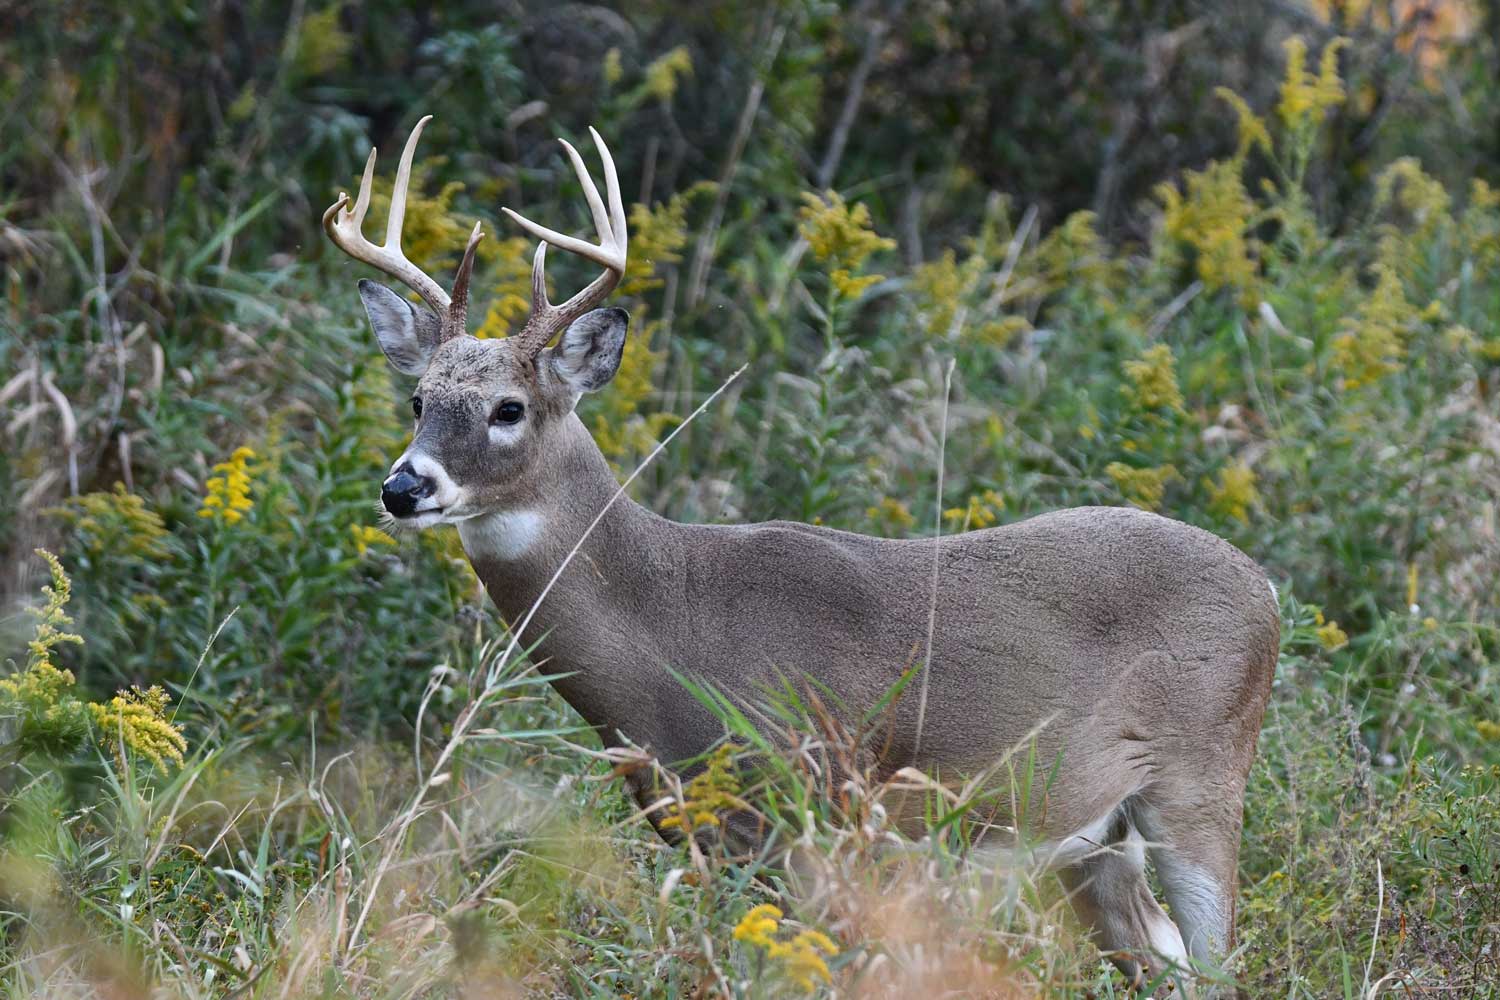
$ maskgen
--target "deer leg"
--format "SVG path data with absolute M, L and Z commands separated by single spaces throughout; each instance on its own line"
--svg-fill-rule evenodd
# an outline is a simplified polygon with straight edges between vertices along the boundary
M 1195 963 L 1221 968 L 1233 946 L 1238 854 L 1242 820 L 1240 790 L 1211 801 L 1161 801 L 1153 794 L 1132 813 L 1150 843 L 1150 855 L 1174 920 L 1181 931 L 1188 954 Z
M 1168 963 L 1183 963 L 1187 954 L 1177 928 L 1152 895 L 1145 877 L 1145 842 L 1122 815 L 1115 826 L 1115 839 L 1087 857 L 1058 871 L 1076 912 L 1091 932 L 1097 945 L 1137 990 Z

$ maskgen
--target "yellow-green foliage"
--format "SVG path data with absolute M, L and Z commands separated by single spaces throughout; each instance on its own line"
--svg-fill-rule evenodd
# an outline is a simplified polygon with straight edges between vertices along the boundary
M 1145 510 L 1156 511 L 1161 509 L 1168 484 L 1181 478 L 1177 469 L 1170 464 L 1153 467 L 1136 468 L 1120 462 L 1113 462 L 1105 467 L 1106 474 L 1111 478 L 1123 497 L 1132 504 Z
M 1236 462 L 1225 466 L 1220 470 L 1216 480 L 1205 480 L 1204 485 L 1210 498 L 1211 509 L 1223 516 L 1248 524 L 1249 511 L 1260 503 L 1256 473 L 1244 462 Z
M 1406 299 L 1400 278 L 1392 267 L 1380 262 L 1372 267 L 1376 278 L 1376 287 L 1359 305 L 1357 313 L 1343 322 L 1343 331 L 1332 341 L 1332 368 L 1343 377 L 1345 387 L 1351 389 L 1372 383 L 1401 369 L 1408 331 L 1418 318 L 1418 312 Z
M 1338 52 L 1348 44 L 1348 38 L 1334 38 L 1322 50 L 1317 74 L 1310 72 L 1306 67 L 1307 47 L 1305 40 L 1299 36 L 1292 36 L 1284 42 L 1287 60 L 1277 111 L 1286 127 L 1294 131 L 1315 128 L 1322 123 L 1327 111 L 1342 104 L 1345 98 L 1345 91 L 1338 72 Z
M 1184 246 L 1192 252 L 1192 265 L 1197 276 L 1210 291 L 1229 289 L 1237 292 L 1242 300 L 1248 302 L 1253 298 L 1258 266 L 1255 246 L 1246 234 L 1257 209 L 1246 191 L 1242 179 L 1242 164 L 1236 160 L 1210 163 L 1204 170 L 1185 172 L 1185 193 L 1172 184 L 1162 184 L 1156 190 L 1163 207 L 1163 232 L 1170 242 L 1167 247 Z
M 12 719 L 16 728 L 6 741 L 20 754 L 38 750 L 67 749 L 81 737 L 86 727 L 86 715 L 81 703 L 70 694 L 74 681 L 72 672 L 54 663 L 55 650 L 65 644 L 83 644 L 83 637 L 65 630 L 74 623 L 65 609 L 71 597 L 71 583 L 60 562 L 52 553 L 39 549 L 35 551 L 47 564 L 51 582 L 42 587 L 44 602 L 41 607 L 32 607 L 27 610 L 36 619 L 25 668 L 0 680 L 0 718 Z
M 187 747 L 184 735 L 166 714 L 170 699 L 160 686 L 121 692 L 105 704 L 83 702 L 73 693 L 75 675 L 53 662 L 56 649 L 63 644 L 83 645 L 82 636 L 64 630 L 73 623 L 65 609 L 72 596 L 71 582 L 61 563 L 51 552 L 35 550 L 48 566 L 50 583 L 41 588 L 45 599 L 41 607 L 28 609 L 37 620 L 25 668 L 0 679 L 0 721 L 10 720 L 15 728 L 6 738 L 2 748 L 14 757 L 36 752 L 63 754 L 74 748 L 93 723 L 100 743 L 114 748 L 122 766 L 126 763 L 121 746 L 144 756 L 164 772 L 168 761 L 180 764 Z
M 397 543 L 390 535 L 380 529 L 370 525 L 350 525 L 352 540 L 357 556 L 365 557 L 375 547 L 395 547 Z
M 1092 211 L 1076 211 L 1044 236 L 1029 258 L 1043 284 L 1044 292 L 1051 293 L 1067 290 L 1081 291 L 1111 306 L 1120 290 L 1126 274 L 1123 260 L 1115 254 L 1096 228 L 1097 217 Z
M 951 335 L 954 320 L 965 299 L 973 290 L 986 268 L 986 260 L 978 254 L 972 255 L 959 265 L 955 250 L 948 248 L 936 259 L 918 266 L 910 278 L 910 288 L 918 305 L 920 317 L 930 336 L 945 337 Z
M 692 56 L 687 46 L 678 46 L 652 61 L 645 69 L 644 89 L 648 95 L 664 103 L 669 102 L 676 92 L 681 77 L 689 75 L 693 72 Z
M 673 414 L 659 413 L 643 416 L 639 411 L 654 391 L 654 377 L 665 353 L 650 350 L 650 342 L 659 324 L 649 321 L 627 339 L 619 369 L 606 390 L 600 393 L 594 404 L 592 424 L 595 439 L 603 453 L 612 460 L 621 460 L 633 453 L 644 453 L 653 447 L 659 436 L 676 418 Z
M 1127 383 L 1120 389 L 1130 405 L 1145 413 L 1153 413 L 1164 410 L 1182 412 L 1183 399 L 1176 375 L 1175 358 L 1170 345 L 1157 344 L 1145 350 L 1139 358 L 1124 362 L 1122 367 Z
M 861 203 L 851 208 L 837 192 L 829 190 L 821 196 L 808 192 L 802 194 L 803 207 L 799 212 L 799 232 L 808 243 L 815 258 L 829 267 L 832 286 L 843 298 L 856 298 L 864 291 L 885 278 L 878 274 L 858 274 L 866 262 L 875 253 L 895 248 L 895 241 L 878 235 L 873 228 L 868 207 Z
M 873 521 L 881 524 L 891 533 L 902 533 L 912 528 L 916 521 L 908 506 L 903 502 L 887 496 L 880 498 L 879 502 L 867 509 L 867 516 Z
M 623 76 L 622 54 L 617 46 L 609 49 L 605 54 L 601 69 L 602 77 L 608 85 L 612 86 L 620 81 Z
M 530 307 L 532 262 L 536 245 L 526 237 L 512 237 L 500 241 L 489 249 L 488 258 L 493 264 L 487 275 L 486 283 L 492 296 L 483 322 L 472 333 L 479 339 L 501 338 L 514 332 L 529 313 Z
M 311 76 L 322 75 L 335 71 L 345 64 L 354 44 L 354 39 L 340 26 L 341 2 L 336 2 L 326 9 L 305 14 L 298 29 L 295 65 L 300 73 Z
M 149 561 L 168 558 L 170 553 L 165 541 L 169 535 L 159 514 L 149 508 L 141 496 L 127 491 L 122 483 L 117 482 L 112 490 L 89 493 L 69 499 L 66 505 L 54 512 L 72 526 L 85 549 L 93 556 L 126 556 Z
M 666 265 L 679 263 L 682 259 L 680 251 L 686 246 L 689 236 L 686 214 L 694 200 L 715 190 L 714 182 L 701 181 L 680 192 L 675 193 L 666 201 L 651 208 L 639 203 L 632 206 L 629 219 L 630 247 L 626 270 L 619 289 L 621 295 L 635 296 L 663 285 L 659 270 Z

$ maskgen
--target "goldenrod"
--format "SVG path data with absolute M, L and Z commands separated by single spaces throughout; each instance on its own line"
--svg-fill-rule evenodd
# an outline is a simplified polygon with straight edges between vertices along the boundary
M 1181 478 L 1176 468 L 1171 464 L 1155 467 L 1135 468 L 1116 461 L 1106 466 L 1105 471 L 1115 483 L 1124 498 L 1134 506 L 1153 511 L 1160 509 L 1168 482 Z
M 1183 400 L 1175 369 L 1175 357 L 1167 344 L 1157 344 L 1146 350 L 1138 359 L 1123 362 L 1122 369 L 1129 383 L 1122 390 L 1128 401 L 1140 411 L 1172 410 L 1180 412 L 1183 408 Z
M 1204 485 L 1210 497 L 1210 506 L 1216 513 L 1247 523 L 1249 509 L 1259 503 L 1259 496 L 1256 486 L 1257 479 L 1253 470 L 1242 461 L 1225 466 L 1220 471 L 1217 481 L 1205 480 Z
M 216 464 L 212 469 L 220 475 L 208 478 L 205 483 L 206 493 L 198 513 L 200 518 L 217 519 L 222 523 L 232 525 L 238 523 L 246 512 L 253 508 L 253 502 L 250 497 L 251 477 L 248 462 L 256 456 L 252 449 L 242 446 L 234 451 L 228 461 Z

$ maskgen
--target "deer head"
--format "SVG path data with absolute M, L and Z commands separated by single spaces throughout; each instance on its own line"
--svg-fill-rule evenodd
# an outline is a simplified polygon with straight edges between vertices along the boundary
M 382 504 L 399 525 L 416 528 L 455 522 L 523 505 L 539 483 L 550 481 L 544 466 L 563 452 L 553 445 L 582 393 L 601 389 L 617 372 L 625 342 L 629 314 L 618 308 L 595 309 L 621 280 L 626 264 L 627 233 L 617 174 L 608 148 L 595 130 L 590 130 L 604 167 L 607 207 L 574 146 L 561 140 L 581 183 L 598 234 L 597 245 L 541 227 L 507 208 L 502 210 L 539 241 L 533 260 L 531 312 L 521 331 L 505 339 L 479 340 L 466 333 L 468 289 L 476 248 L 484 233 L 476 223 L 455 278 L 451 295 L 404 256 L 400 243 L 414 151 L 428 116 L 418 121 L 403 150 L 394 184 L 384 246 L 375 246 L 361 234 L 369 202 L 376 152 L 371 150 L 353 207 L 345 192 L 323 215 L 323 226 L 334 243 L 350 255 L 401 281 L 422 299 L 424 307 L 371 280 L 360 280 L 359 291 L 380 346 L 394 367 L 419 379 L 411 401 L 416 424 L 413 439 L 382 485 Z M 546 293 L 545 254 L 548 243 L 596 263 L 605 270 L 584 289 L 560 305 L 551 304 Z

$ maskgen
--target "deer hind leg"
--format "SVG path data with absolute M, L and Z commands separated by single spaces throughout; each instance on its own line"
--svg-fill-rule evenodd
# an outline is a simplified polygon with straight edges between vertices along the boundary
M 1234 914 L 1239 846 L 1242 820 L 1241 794 L 1238 789 L 1221 797 L 1163 801 L 1157 789 L 1150 791 L 1132 813 L 1150 844 L 1150 855 L 1163 891 L 1193 963 L 1220 970 L 1234 945 Z
M 1091 931 L 1097 945 L 1137 989 L 1145 986 L 1153 976 L 1169 964 L 1184 965 L 1187 953 L 1180 932 L 1150 892 L 1145 873 L 1146 843 L 1122 810 L 1115 818 L 1108 842 L 1086 857 L 1058 871 L 1077 914 Z

